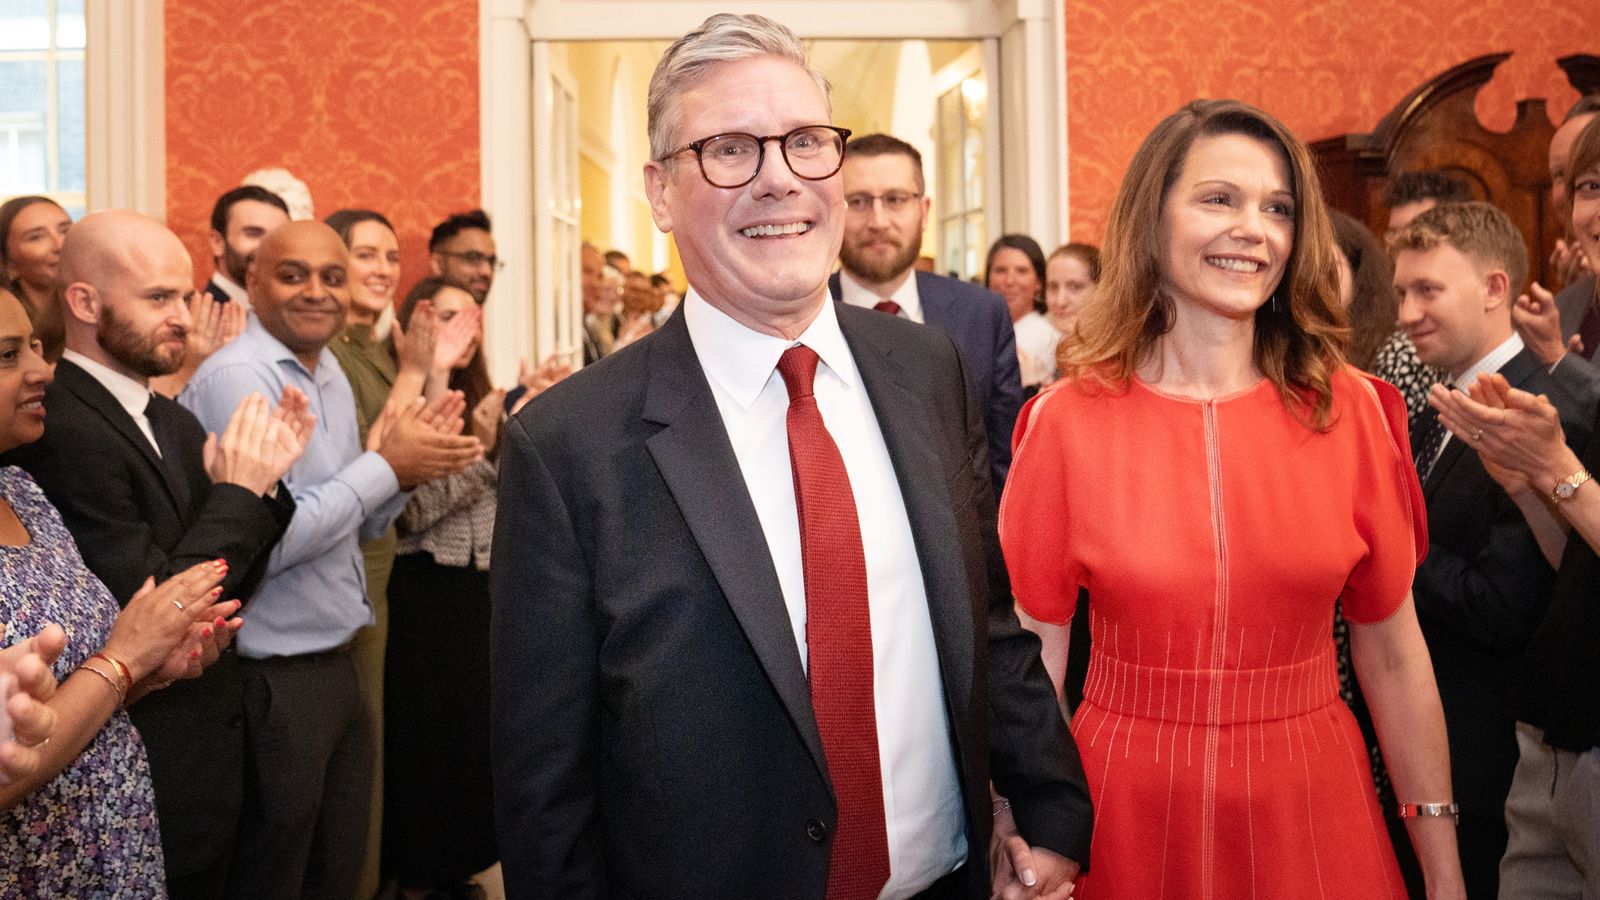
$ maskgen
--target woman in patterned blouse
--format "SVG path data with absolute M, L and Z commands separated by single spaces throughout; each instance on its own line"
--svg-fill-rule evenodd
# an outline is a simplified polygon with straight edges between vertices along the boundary
M 205 562 L 155 588 L 147 584 L 121 611 L 107 589 L 89 572 L 57 512 L 25 472 L 9 466 L 0 470 L 0 621 L 9 625 L 0 642 L 21 640 L 54 624 L 64 627 L 68 640 L 53 669 L 60 685 L 48 702 L 57 722 L 50 741 L 40 744 L 38 765 L 31 776 L 0 785 L 0 897 L 165 896 L 163 864 L 148 766 L 142 744 L 123 707 L 178 678 L 198 676 L 204 664 L 215 659 L 240 624 L 237 601 L 217 602 L 224 569 Z M 44 389 L 53 377 L 23 306 L 11 293 L 0 290 L 0 453 L 42 437 Z

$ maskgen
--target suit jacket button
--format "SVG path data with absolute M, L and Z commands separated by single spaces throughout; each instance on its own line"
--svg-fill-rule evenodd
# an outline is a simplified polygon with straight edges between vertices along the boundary
M 812 818 L 807 820 L 805 827 L 808 837 L 815 842 L 820 843 L 824 842 L 827 838 L 828 834 L 828 828 L 822 821 L 816 818 Z

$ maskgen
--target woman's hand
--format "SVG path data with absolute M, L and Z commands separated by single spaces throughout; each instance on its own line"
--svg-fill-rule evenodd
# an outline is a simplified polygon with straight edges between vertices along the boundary
M 482 445 L 486 453 L 492 454 L 497 446 L 499 426 L 503 418 L 503 412 L 506 390 L 496 389 L 487 393 L 477 404 L 471 413 L 471 432 Z
M 56 714 L 47 704 L 58 687 L 51 668 L 66 646 L 66 634 L 60 625 L 50 624 L 34 636 L 0 651 L 0 722 L 8 723 L 7 733 L 0 733 L 0 785 L 28 778 L 37 770 L 41 762 L 39 747 L 51 738 L 56 726 Z M 0 622 L 0 636 L 4 635 L 5 625 Z
M 431 372 L 448 374 L 467 351 L 473 340 L 481 338 L 482 311 L 477 305 L 471 305 L 437 326 L 437 339 L 431 364 Z
M 238 609 L 236 600 L 217 608 L 221 593 L 220 583 L 228 572 L 226 561 L 217 560 L 198 564 L 157 586 L 150 578 L 117 616 L 102 652 L 125 665 L 133 682 L 137 684 L 164 667 L 172 653 L 187 645 L 197 651 L 201 630 L 193 626 L 208 624 L 225 610 L 228 616 Z
M 437 322 L 436 313 L 431 300 L 421 300 L 414 307 L 409 319 L 409 325 L 402 327 L 397 318 L 393 323 L 391 333 L 400 369 L 425 376 L 432 366 L 437 342 Z

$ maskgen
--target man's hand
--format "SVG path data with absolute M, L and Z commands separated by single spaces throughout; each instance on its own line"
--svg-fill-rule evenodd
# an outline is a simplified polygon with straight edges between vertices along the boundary
M 285 417 L 276 416 L 262 395 L 252 391 L 235 410 L 221 438 L 209 434 L 203 449 L 206 470 L 214 483 L 231 483 L 263 496 L 274 486 L 303 451 L 304 443 L 285 438 L 284 430 L 292 430 Z
M 459 472 L 483 457 L 483 448 L 477 438 L 460 434 L 460 415 L 466 403 L 460 391 L 450 391 L 425 406 L 421 397 L 394 414 L 392 422 L 377 441 L 376 451 L 388 462 L 403 490 L 409 490 L 424 482 Z
M 568 359 L 571 353 L 556 352 L 550 355 L 536 368 L 532 368 L 526 360 L 520 360 L 518 382 L 525 390 L 509 413 L 513 416 L 525 405 L 540 393 L 559 381 L 572 374 L 573 368 Z
M 273 450 L 272 466 L 278 471 L 278 480 L 283 477 L 304 452 L 314 433 L 316 417 L 310 410 L 307 396 L 294 386 L 286 386 L 281 396 L 277 408 L 273 410 L 272 417 L 282 426 L 278 433 L 278 441 Z
M 1474 448 L 1487 464 L 1521 473 L 1536 484 L 1545 482 L 1550 472 L 1567 468 L 1577 460 L 1566 446 L 1557 411 L 1547 398 L 1511 388 L 1502 375 L 1492 373 L 1479 376 L 1469 396 L 1437 384 L 1430 390 L 1429 401 L 1439 412 L 1440 421 L 1458 438 Z
M 42 762 L 38 747 L 50 738 L 55 729 L 56 714 L 47 704 L 58 687 L 51 668 L 66 646 L 66 632 L 58 625 L 50 624 L 34 636 L 0 651 L 0 704 L 4 705 L 4 718 L 9 720 L 9 734 L 0 734 L 0 785 L 32 776 Z M 4 634 L 5 624 L 0 622 L 0 637 Z
M 243 306 L 236 302 L 216 301 L 209 292 L 197 295 L 189 304 L 192 324 L 186 338 L 186 353 L 185 364 L 190 367 L 197 367 L 201 361 L 240 335 L 247 321 L 247 313 Z
M 991 900 L 1065 900 L 1072 895 L 1080 864 L 1045 848 L 1031 846 L 1019 835 L 1010 807 L 1007 803 L 994 815 L 994 829 L 989 853 L 991 870 Z
M 1560 314 L 1552 293 L 1536 282 L 1529 284 L 1529 293 L 1521 295 L 1514 304 L 1511 312 L 1514 327 L 1529 349 L 1545 366 L 1552 366 L 1564 356 L 1568 348 L 1561 338 Z

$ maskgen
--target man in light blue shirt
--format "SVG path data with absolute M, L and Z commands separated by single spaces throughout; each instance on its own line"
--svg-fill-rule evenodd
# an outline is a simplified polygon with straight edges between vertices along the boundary
M 206 359 L 179 399 L 209 431 L 220 433 L 237 404 L 254 391 L 276 396 L 291 384 L 306 394 L 316 429 L 302 457 L 283 480 L 296 502 L 296 512 L 269 560 L 266 576 L 250 605 L 237 644 L 245 666 L 245 715 L 248 758 L 246 803 L 229 892 L 234 897 L 353 896 L 358 883 L 367 827 L 373 743 L 349 648 L 356 631 L 374 621 L 366 598 L 360 541 L 382 534 L 403 509 L 410 487 L 463 468 L 482 455 L 476 439 L 459 435 L 459 397 L 399 413 L 367 452 L 361 446 L 352 389 L 326 344 L 342 330 L 349 303 L 345 247 L 333 230 L 317 222 L 293 222 L 272 231 L 259 247 L 247 278 L 253 310 L 244 334 Z

